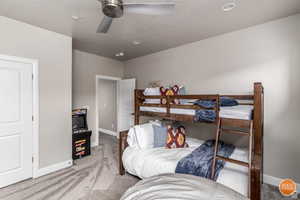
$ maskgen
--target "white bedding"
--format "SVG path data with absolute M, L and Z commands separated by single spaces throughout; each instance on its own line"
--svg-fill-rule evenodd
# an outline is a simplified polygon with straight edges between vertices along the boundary
M 173 149 L 158 148 L 144 149 L 138 149 L 130 147 L 126 148 L 123 154 L 123 163 L 126 171 L 141 178 L 142 179 L 157 175 L 164 174 L 174 173 L 178 162 L 184 157 L 191 153 L 194 149 L 201 145 L 204 141 L 193 139 L 188 138 L 187 141 L 190 147 L 189 148 Z M 227 162 L 222 170 L 219 175 L 217 182 L 229 187 L 238 192 L 244 195 L 248 195 L 248 168 L 230 163 Z M 236 148 L 230 158 L 248 162 L 248 150 Z
M 232 190 L 222 185 L 207 179 L 189 175 L 177 174 L 167 174 L 149 178 L 141 181 L 126 191 L 126 192 L 120 200 L 184 200 L 235 200 L 249 200 L 245 197 Z
M 252 118 L 252 114 L 253 106 L 249 105 L 236 105 L 238 106 L 225 107 L 221 107 L 220 110 L 220 117 L 226 118 L 239 119 L 249 120 Z M 175 114 L 195 115 L 195 110 L 191 109 L 182 109 L 172 108 L 171 110 L 170 108 L 170 113 Z M 140 110 L 143 111 L 153 112 L 164 113 L 166 112 L 166 108 L 156 107 L 149 107 L 144 106 L 140 107 Z

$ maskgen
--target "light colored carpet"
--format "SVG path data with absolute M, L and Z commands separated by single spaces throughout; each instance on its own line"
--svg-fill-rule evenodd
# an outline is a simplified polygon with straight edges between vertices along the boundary
M 127 189 L 135 184 L 138 180 L 137 178 L 129 175 L 121 176 L 118 175 L 118 159 L 117 138 L 108 135 L 102 134 L 100 136 L 100 146 L 93 149 L 91 156 L 76 161 L 73 167 L 36 179 L 31 179 L 5 188 L 0 190 L 0 200 L 119 200 L 122 195 Z M 271 200 L 292 199 L 290 198 L 283 198 L 279 193 L 276 187 L 265 185 L 263 187 L 263 200 Z
M 100 146 L 93 149 L 91 156 L 75 161 L 75 165 L 73 167 L 36 179 L 29 180 L 10 186 L 0 190 L 0 199 L 3 200 L 119 200 L 122 195 L 128 188 L 136 183 L 138 179 L 130 175 L 120 176 L 118 175 L 117 148 L 117 139 L 111 136 L 102 134 L 100 137 Z

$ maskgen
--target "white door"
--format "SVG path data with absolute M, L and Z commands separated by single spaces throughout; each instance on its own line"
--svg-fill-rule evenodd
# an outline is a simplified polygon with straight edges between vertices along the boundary
M 32 148 L 33 142 L 32 129 L 32 118 L 33 108 L 32 104 L 33 100 L 32 89 L 32 65 L 19 62 L 5 60 L 0 55 L 0 150 L 1 154 L 0 159 L 0 188 L 32 177 Z
M 130 127 L 134 125 L 134 115 L 133 117 L 134 109 L 134 92 L 136 84 L 136 79 L 125 79 L 127 80 L 122 80 L 118 81 L 118 131 L 122 131 L 129 130 Z

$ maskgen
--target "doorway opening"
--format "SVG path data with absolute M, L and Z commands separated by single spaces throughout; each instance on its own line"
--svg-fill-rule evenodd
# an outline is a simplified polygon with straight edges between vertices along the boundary
M 96 130 L 94 146 L 99 145 L 99 134 L 103 133 L 111 135 L 118 137 L 118 132 L 129 129 L 132 124 L 133 126 L 133 118 L 132 114 L 134 111 L 134 99 L 135 79 L 127 79 L 123 80 L 118 77 L 114 77 L 98 75 L 96 77 Z
M 98 132 L 100 132 L 108 134 L 115 136 L 117 136 L 117 88 L 117 81 L 119 80 L 108 79 L 98 78 L 97 83 L 97 95 L 98 99 L 96 103 L 97 104 L 98 118 L 97 120 L 98 124 Z

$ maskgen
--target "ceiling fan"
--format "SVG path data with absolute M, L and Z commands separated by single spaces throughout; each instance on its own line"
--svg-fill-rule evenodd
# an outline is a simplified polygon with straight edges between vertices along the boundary
M 102 10 L 105 16 L 104 17 L 97 30 L 97 33 L 107 33 L 112 23 L 114 18 L 119 18 L 123 16 L 124 12 L 149 15 L 161 15 L 170 14 L 173 10 L 175 7 L 175 2 L 170 0 L 168 1 L 164 0 L 146 3 L 140 2 L 142 0 L 136 0 L 139 2 L 133 3 L 126 3 L 126 0 L 99 0 L 102 4 Z

